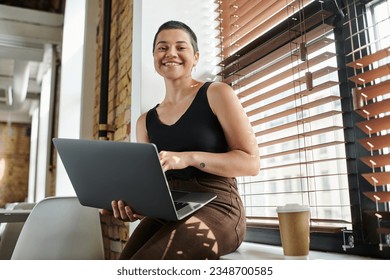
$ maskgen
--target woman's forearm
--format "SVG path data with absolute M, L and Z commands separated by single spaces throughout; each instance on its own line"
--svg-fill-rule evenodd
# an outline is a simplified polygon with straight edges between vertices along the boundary
M 240 150 L 235 150 L 225 153 L 218 153 L 196 152 L 185 152 L 188 159 L 188 164 L 201 170 L 205 172 L 221 176 L 227 177 L 250 176 L 254 176 L 258 174 L 260 169 L 260 159 L 258 155 L 252 155 Z

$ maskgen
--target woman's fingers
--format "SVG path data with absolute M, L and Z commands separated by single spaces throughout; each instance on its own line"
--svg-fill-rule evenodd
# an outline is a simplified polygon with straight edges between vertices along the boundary
M 124 205 L 123 201 L 118 201 L 118 206 L 120 218 L 123 220 L 127 220 L 127 216 L 125 211 L 124 209 L 125 205 Z
M 140 219 L 141 216 L 134 214 L 131 208 L 132 207 L 126 206 L 124 202 L 120 200 L 121 201 L 112 201 L 113 214 L 115 218 L 121 219 L 124 221 L 128 221 L 132 222 L 136 220 Z
M 118 202 L 114 200 L 114 201 L 111 202 L 111 204 L 113 211 L 113 216 L 116 218 L 120 218 L 119 210 L 118 206 Z

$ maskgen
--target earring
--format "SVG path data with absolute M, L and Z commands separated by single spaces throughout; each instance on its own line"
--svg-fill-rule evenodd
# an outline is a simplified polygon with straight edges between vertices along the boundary
M 195 71 L 196 73 L 196 65 L 194 65 L 192 69 L 194 73 Z

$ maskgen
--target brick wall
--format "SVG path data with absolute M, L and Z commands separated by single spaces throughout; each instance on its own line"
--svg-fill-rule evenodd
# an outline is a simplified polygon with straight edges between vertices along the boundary
M 28 190 L 29 164 L 30 144 L 30 124 L 9 124 L 0 122 L 0 207 L 4 207 L 6 203 L 26 201 Z
M 101 215 L 101 221 L 104 247 L 105 251 L 105 258 L 111 260 L 117 260 L 129 235 L 129 231 L 128 224 L 121 221 L 117 219 L 110 215 Z
M 132 0 L 112 0 L 111 15 L 110 52 L 109 81 L 108 119 L 108 124 L 115 130 L 108 135 L 109 139 L 116 141 L 129 141 L 130 137 L 130 115 L 131 95 L 132 37 Z M 100 14 L 99 12 L 100 21 L 97 34 L 97 65 L 96 86 L 95 91 L 96 95 L 95 104 L 95 117 L 94 134 L 97 138 L 98 133 L 99 117 L 100 74 L 101 64 L 102 36 L 103 29 L 102 22 L 102 7 L 103 1 L 100 0 Z
M 108 134 L 109 140 L 116 141 L 129 141 L 130 135 L 131 75 L 132 57 L 132 20 L 133 0 L 112 0 L 111 15 L 110 50 L 109 83 L 108 118 L 108 125 L 113 128 L 113 132 Z M 111 216 L 103 215 L 101 219 L 106 259 L 117 259 L 122 251 L 124 245 L 128 238 L 129 229 L 127 224 L 115 219 Z M 100 1 L 99 25 L 97 29 L 97 69 L 95 95 L 94 124 L 94 137 L 98 139 L 99 119 L 101 53 L 102 49 L 103 16 L 102 12 L 103 0 Z

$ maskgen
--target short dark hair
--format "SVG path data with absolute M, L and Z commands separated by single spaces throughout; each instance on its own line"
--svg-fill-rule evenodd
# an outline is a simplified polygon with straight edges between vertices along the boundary
M 164 30 L 175 29 L 180 29 L 184 31 L 188 34 L 189 34 L 191 40 L 191 44 L 194 50 L 194 52 L 198 52 L 199 50 L 197 41 L 197 37 L 193 30 L 187 25 L 185 23 L 178 21 L 172 20 L 166 22 L 160 26 L 156 34 L 155 35 L 153 42 L 153 53 L 154 53 L 156 41 L 157 37 L 160 32 Z

